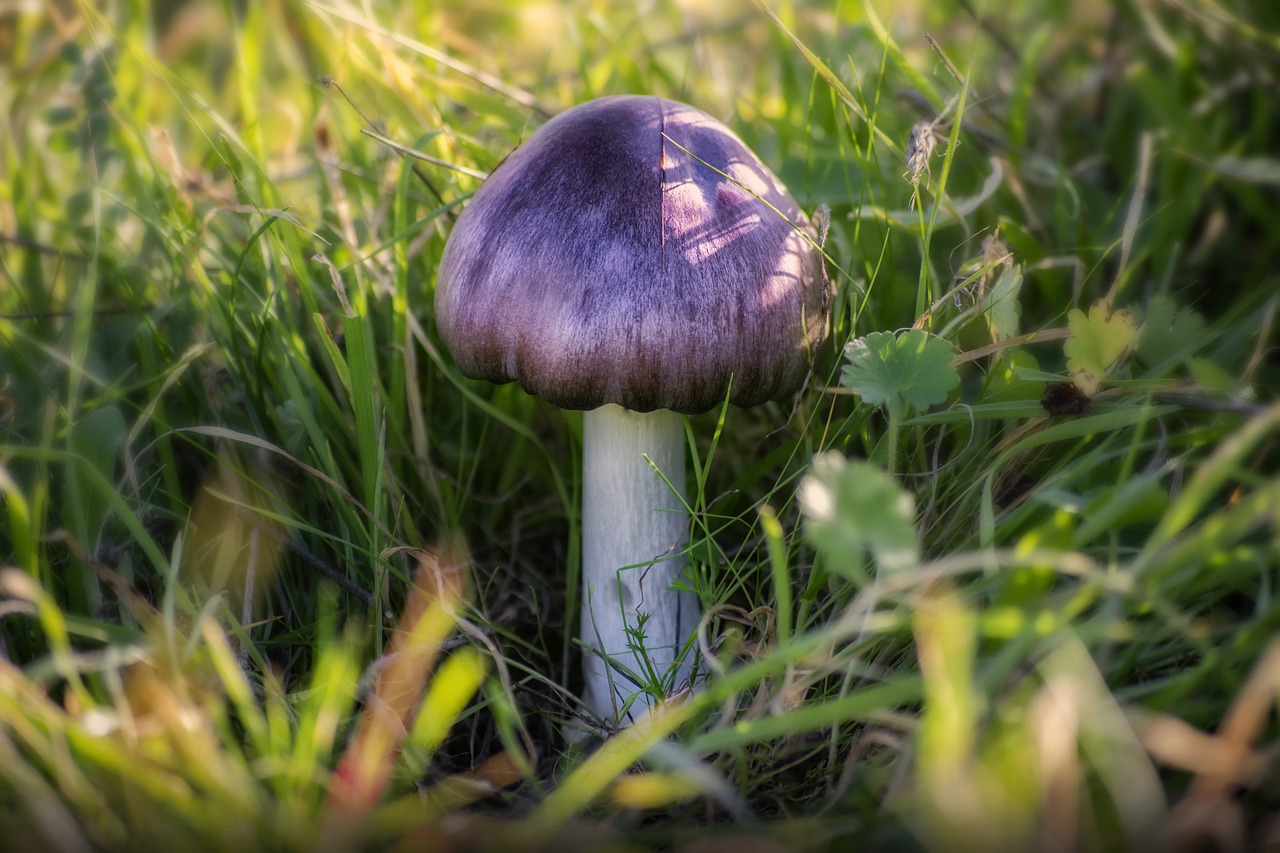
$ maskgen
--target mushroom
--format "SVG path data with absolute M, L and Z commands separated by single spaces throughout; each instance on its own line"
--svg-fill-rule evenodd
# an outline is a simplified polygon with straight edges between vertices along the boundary
M 726 126 L 695 108 L 658 97 L 629 95 L 598 99 L 570 109 L 547 122 L 495 169 L 458 218 L 442 255 L 435 292 L 435 315 L 441 337 L 464 376 L 500 383 L 518 381 L 525 390 L 563 408 L 584 410 L 582 571 L 580 640 L 584 646 L 584 703 L 602 719 L 615 723 L 640 692 L 638 681 L 656 673 L 673 692 L 690 678 L 693 655 L 685 648 L 700 619 L 697 596 L 671 587 L 686 566 L 685 435 L 682 415 L 706 412 L 726 401 L 745 407 L 793 396 L 804 382 L 814 349 L 825 337 L 829 290 L 815 229 L 777 178 Z M 641 694 L 636 709 L 651 708 L 651 700 Z

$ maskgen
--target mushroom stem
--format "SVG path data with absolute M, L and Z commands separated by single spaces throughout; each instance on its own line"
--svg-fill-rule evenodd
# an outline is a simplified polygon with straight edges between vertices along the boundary
M 684 549 L 687 520 L 684 504 L 685 468 L 683 416 L 667 410 L 639 414 L 611 403 L 584 413 L 583 576 L 580 637 L 587 648 L 584 658 L 584 699 L 588 707 L 605 721 L 617 721 L 630 698 L 640 692 L 639 686 L 601 658 L 600 651 L 647 683 L 656 675 L 668 687 L 677 689 L 689 678 L 690 663 L 671 669 L 680 650 L 697 626 L 699 605 L 695 594 L 669 589 L 686 564 Z M 633 717 L 639 718 L 652 706 L 652 699 L 645 695 L 636 700 Z

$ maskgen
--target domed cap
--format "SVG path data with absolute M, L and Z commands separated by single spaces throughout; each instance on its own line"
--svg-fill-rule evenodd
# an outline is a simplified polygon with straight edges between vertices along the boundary
M 731 403 L 748 406 L 794 394 L 802 384 L 814 349 L 825 336 L 829 291 L 813 227 L 777 178 L 727 127 L 699 110 L 657 97 L 617 96 L 579 105 L 550 120 L 495 169 L 457 220 L 444 251 L 434 298 L 440 334 L 463 374 L 500 383 L 518 380 L 526 390 L 564 408 L 592 409 L 611 402 L 641 412 L 662 408 L 693 414 L 719 406 L 732 382 Z

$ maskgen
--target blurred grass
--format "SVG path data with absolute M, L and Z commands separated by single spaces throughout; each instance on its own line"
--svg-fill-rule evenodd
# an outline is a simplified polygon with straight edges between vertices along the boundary
M 1064 849 L 1274 842 L 1277 520 L 1276 227 L 1280 11 L 1263 4 L 1021 2 L 1008 7 L 889 2 L 731 3 L 133 3 L 0 9 L 0 589 L 0 819 L 15 849 L 443 846 L 459 849 L 566 844 L 688 848 L 742 828 L 785 849 L 840 849 L 849 843 L 930 849 Z M 488 170 L 552 113 L 592 97 L 631 90 L 677 97 L 726 120 L 810 209 L 831 208 L 827 252 L 838 287 L 830 337 L 798 402 L 692 417 L 691 578 L 705 608 L 706 688 L 658 721 L 593 753 L 564 743 L 559 725 L 576 714 L 574 657 L 580 421 L 519 391 L 463 380 L 439 345 L 431 316 L 433 275 L 452 219 Z M 808 537 L 797 490 L 818 450 L 871 459 L 910 497 L 921 559 L 899 569 Z M 406 745 L 383 754 L 386 788 L 347 825 L 332 798 L 404 635 L 416 571 L 434 562 L 468 567 L 470 595 L 421 645 L 445 657 L 403 681 L 422 693 L 395 707 Z M 855 336 L 916 326 L 956 345 L 961 382 L 944 404 L 894 423 L 839 384 L 843 346 Z M 1084 414 L 1049 416 L 1039 402 L 1048 382 L 1069 381 L 1068 315 L 1106 296 L 1140 327 Z M 926 172 L 907 180 L 908 138 L 924 122 L 937 145 Z M 833 522 L 859 538 L 886 520 L 832 500 Z M 991 298 L 1009 268 L 1022 275 L 1010 301 Z M 406 159 L 377 133 L 431 158 Z

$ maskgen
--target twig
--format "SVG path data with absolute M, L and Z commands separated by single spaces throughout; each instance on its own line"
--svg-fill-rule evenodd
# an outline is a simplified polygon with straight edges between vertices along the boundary
M 373 129 L 363 129 L 362 133 L 394 149 L 397 153 L 417 159 L 473 177 L 484 180 L 489 176 L 488 172 L 473 169 L 430 156 L 398 143 Z
M 384 619 L 391 620 L 395 615 L 379 607 L 373 594 L 350 579 L 344 574 L 312 553 L 302 545 L 288 536 L 268 529 L 268 531 L 287 547 L 290 553 L 350 594 L 354 596 L 369 607 L 382 613 Z
M 955 81 L 959 83 L 963 86 L 968 86 L 966 79 L 950 59 L 937 41 L 930 34 L 925 33 L 924 38 L 943 64 L 945 68 Z
M 1069 328 L 1064 327 L 1043 330 L 1009 338 L 962 353 L 951 360 L 951 365 L 955 366 L 976 360 L 991 354 L 1016 346 L 1028 343 L 1064 340 L 1070 337 L 1071 332 Z

